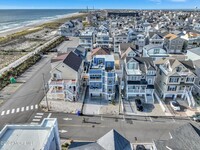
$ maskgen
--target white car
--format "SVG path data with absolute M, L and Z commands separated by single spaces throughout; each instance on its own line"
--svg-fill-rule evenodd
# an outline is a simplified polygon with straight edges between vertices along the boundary
M 178 102 L 176 101 L 170 101 L 170 105 L 174 110 L 179 111 L 180 111 L 180 106 Z

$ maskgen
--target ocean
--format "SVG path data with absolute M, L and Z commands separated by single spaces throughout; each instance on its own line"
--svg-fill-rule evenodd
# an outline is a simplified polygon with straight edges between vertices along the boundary
M 29 10 L 24 9 L 22 10 L 18 9 L 16 10 L 0 10 L 0 33 L 14 29 L 20 28 L 24 26 L 27 26 L 33 24 L 38 23 L 42 21 L 47 21 L 53 19 L 59 18 L 65 15 L 78 12 L 82 10 L 74 9 L 67 9 L 63 10 L 59 9 L 60 10 L 48 9 L 34 9 L 36 10 L 28 9 Z

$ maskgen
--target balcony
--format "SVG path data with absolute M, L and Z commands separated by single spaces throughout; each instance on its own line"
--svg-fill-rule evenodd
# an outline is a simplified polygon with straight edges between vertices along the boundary
M 96 93 L 94 92 L 102 93 L 102 88 L 98 89 L 100 88 L 89 88 L 89 92 L 93 92 Z
M 49 83 L 50 86 L 63 86 L 64 83 L 63 80 L 51 80 Z
M 140 89 L 128 89 L 128 93 L 146 93 L 146 90 Z

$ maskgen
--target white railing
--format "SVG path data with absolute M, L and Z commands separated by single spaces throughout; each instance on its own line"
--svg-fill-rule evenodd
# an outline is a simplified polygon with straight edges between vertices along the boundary
M 191 92 L 192 91 L 189 91 L 189 95 L 192 105 L 193 108 L 195 105 L 195 101 Z
M 186 94 L 185 92 L 186 97 L 189 107 L 191 107 L 191 102 L 190 97 L 187 91 Z

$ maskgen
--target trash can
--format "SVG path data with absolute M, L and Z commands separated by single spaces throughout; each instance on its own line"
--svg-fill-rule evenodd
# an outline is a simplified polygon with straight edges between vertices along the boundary
M 81 111 L 77 111 L 77 116 L 81 116 Z

